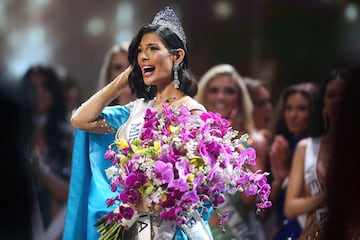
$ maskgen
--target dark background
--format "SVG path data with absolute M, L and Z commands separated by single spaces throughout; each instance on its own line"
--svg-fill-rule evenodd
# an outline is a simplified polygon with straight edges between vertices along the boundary
M 286 85 L 301 81 L 318 81 L 330 68 L 341 65 L 354 65 L 360 63 L 360 6 L 358 2 L 345 0 L 227 0 L 181 0 L 175 1 L 135 0 L 129 1 L 106 0 L 0 0 L 0 31 L 1 77 L 15 84 L 30 65 L 40 63 L 56 66 L 60 73 L 69 75 L 80 84 L 85 99 L 95 91 L 101 65 L 106 52 L 113 44 L 121 40 L 129 40 L 143 24 L 150 22 L 157 11 L 168 5 L 174 8 L 182 22 L 188 38 L 190 54 L 190 66 L 194 74 L 199 77 L 214 64 L 227 63 L 233 64 L 243 76 L 258 77 L 270 82 L 273 89 L 273 97 L 277 96 L 280 90 Z M 88 30 L 92 22 L 92 35 Z M 346 17 L 348 12 L 351 17 Z

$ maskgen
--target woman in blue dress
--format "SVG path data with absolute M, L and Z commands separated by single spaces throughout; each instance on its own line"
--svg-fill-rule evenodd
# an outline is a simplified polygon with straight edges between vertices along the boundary
M 95 94 L 79 107 L 72 117 L 72 124 L 77 130 L 74 149 L 69 198 L 65 224 L 64 239 L 97 239 L 99 236 L 94 225 L 98 219 L 111 210 L 106 207 L 105 199 L 115 196 L 110 190 L 110 186 L 105 174 L 105 170 L 110 164 L 103 156 L 109 144 L 116 138 L 126 138 L 130 140 L 138 137 L 143 123 L 146 108 L 150 107 L 160 110 L 161 105 L 176 106 L 186 105 L 193 114 L 198 114 L 207 110 L 192 98 L 197 93 L 197 81 L 191 74 L 188 68 L 187 42 L 183 29 L 174 12 L 167 7 L 155 15 L 153 22 L 142 27 L 132 41 L 129 47 L 129 57 L 130 66 L 113 81 Z M 195 238 L 192 232 L 173 224 L 163 224 L 164 222 L 152 215 L 150 231 L 151 235 L 145 238 L 140 237 L 140 229 L 130 239 L 184 239 Z M 128 84 L 139 98 L 124 106 L 118 106 L 106 107 L 111 101 L 121 95 L 121 90 L 125 88 Z M 199 221 L 203 227 L 202 236 L 209 234 L 208 239 L 212 239 L 207 223 L 211 210 Z

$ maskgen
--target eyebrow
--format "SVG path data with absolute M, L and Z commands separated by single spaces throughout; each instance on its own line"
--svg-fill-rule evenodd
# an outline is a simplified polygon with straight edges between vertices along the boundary
M 147 43 L 145 46 L 149 47 L 150 46 L 159 46 L 159 43 Z M 141 44 L 139 44 L 139 47 L 141 47 Z

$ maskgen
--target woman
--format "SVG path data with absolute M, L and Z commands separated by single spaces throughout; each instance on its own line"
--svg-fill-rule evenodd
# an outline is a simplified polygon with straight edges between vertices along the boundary
M 273 106 L 270 99 L 271 95 L 269 86 L 265 81 L 257 79 L 246 77 L 244 80 L 246 84 L 248 91 L 253 103 L 253 116 L 255 127 L 257 130 L 264 134 L 264 135 L 268 140 L 271 136 L 271 120 L 273 112 Z
M 107 53 L 104 59 L 103 64 L 100 71 L 98 90 L 102 89 L 104 87 L 113 80 L 129 66 L 128 55 L 128 49 L 129 43 L 123 42 L 113 46 Z M 118 98 L 114 99 L 109 105 L 124 105 L 136 99 L 136 96 L 131 91 L 130 87 L 128 86 L 123 88 L 121 93 Z
M 297 146 L 295 152 L 289 180 L 288 190 L 286 194 L 285 209 L 286 214 L 290 219 L 306 213 L 306 219 L 305 226 L 300 235 L 300 239 L 312 239 L 322 237 L 327 217 L 327 208 L 325 204 L 325 188 L 324 190 L 327 168 L 330 160 L 334 153 L 334 149 L 332 144 L 335 140 L 335 133 L 340 101 L 347 77 L 347 72 L 341 69 L 335 69 L 326 76 L 320 87 L 318 106 L 315 111 L 313 128 L 310 134 L 311 137 L 301 140 Z
M 199 84 L 199 92 L 196 99 L 205 106 L 209 111 L 213 112 L 220 113 L 222 117 L 229 120 L 233 128 L 239 131 L 239 136 L 246 133 L 250 135 L 252 142 L 252 146 L 256 151 L 256 165 L 250 167 L 253 171 L 260 170 L 265 170 L 266 166 L 266 160 L 267 144 L 264 135 L 255 130 L 252 112 L 253 108 L 252 102 L 243 79 L 232 65 L 228 64 L 218 64 L 209 69 L 201 78 Z M 227 235 L 218 234 L 217 239 L 227 239 L 233 237 L 249 239 L 251 237 L 254 239 L 266 239 L 262 230 L 262 225 L 255 213 L 255 198 L 245 196 L 245 194 L 241 194 L 241 200 L 238 195 L 232 196 L 228 196 L 227 203 L 223 208 L 234 207 L 230 212 L 235 214 L 229 215 L 230 221 L 227 222 L 228 231 Z M 214 229 L 216 233 L 216 223 L 213 223 Z M 247 215 L 247 221 L 245 221 L 244 215 Z M 212 217 L 214 221 L 215 213 Z
M 323 239 L 360 239 L 360 210 L 356 204 L 353 204 L 355 199 L 360 199 L 360 188 L 358 178 L 358 169 L 360 169 L 360 163 L 358 158 L 354 157 L 358 155 L 358 150 L 357 139 L 360 134 L 360 115 L 355 113 L 357 108 L 355 103 L 358 102 L 360 87 L 358 83 L 360 78 L 360 64 L 350 71 L 350 72 L 341 101 L 341 107 L 339 111 L 339 119 L 337 120 L 335 136 L 336 141 L 331 142 L 335 151 L 333 157 L 330 159 L 329 168 L 327 172 L 327 180 L 325 188 L 327 191 L 326 203 L 328 207 L 329 217 Z M 346 159 L 346 164 L 339 159 Z
M 82 178 L 79 178 L 75 168 L 73 168 L 71 183 L 74 184 L 73 192 L 70 188 L 69 204 L 64 239 L 72 239 L 77 236 L 82 236 L 86 239 L 95 239 L 99 236 L 94 225 L 98 219 L 110 210 L 106 207 L 105 199 L 113 196 L 105 176 L 105 169 L 109 167 L 103 157 L 109 143 L 113 141 L 107 138 L 105 133 L 116 133 L 117 138 L 133 139 L 138 137 L 143 123 L 146 108 L 152 107 L 160 111 L 163 103 L 169 106 L 177 106 L 186 105 L 193 114 L 198 114 L 207 110 L 191 97 L 197 93 L 197 82 L 192 76 L 188 68 L 188 58 L 186 38 L 181 25 L 173 11 L 167 7 L 156 15 L 152 23 L 142 27 L 132 41 L 129 47 L 129 60 L 131 67 L 129 67 L 114 80 L 84 103 L 75 113 L 72 118 L 73 127 L 90 132 L 90 146 L 94 141 L 96 142 L 90 152 L 81 152 L 89 155 L 90 166 L 86 171 L 91 171 L 92 176 L 88 173 L 84 173 Z M 117 98 L 123 88 L 130 84 L 138 99 L 124 106 L 109 107 L 104 109 L 113 99 Z M 151 235 L 167 235 L 166 239 L 188 239 L 189 237 L 177 225 L 175 229 L 172 225 L 168 231 L 157 230 L 158 221 L 151 225 Z M 84 183 L 91 186 L 80 194 L 83 198 L 79 199 L 77 190 L 82 189 Z M 78 171 L 84 171 L 83 166 L 88 167 L 89 162 L 82 161 Z M 138 212 L 144 212 L 139 206 Z M 207 235 L 209 229 L 203 229 Z M 130 236 L 132 240 L 137 236 Z M 83 141 L 79 146 L 84 146 Z M 85 204 L 85 209 L 80 208 Z
M 275 208 L 277 212 L 278 223 L 279 227 L 275 233 L 274 239 L 285 239 L 289 237 L 297 239 L 301 230 L 301 225 L 297 219 L 290 219 L 285 216 L 284 211 L 284 204 L 289 172 L 291 167 L 293 154 L 297 143 L 302 139 L 309 136 L 311 125 L 311 119 L 315 108 L 316 86 L 312 83 L 298 83 L 300 84 L 291 85 L 284 89 L 280 96 L 276 111 L 274 129 L 275 136 L 272 142 L 270 153 L 271 172 L 273 178 L 271 186 L 272 190 L 270 197 L 275 204 Z
M 71 157 L 73 135 L 66 121 L 65 99 L 62 90 L 62 86 L 58 76 L 54 70 L 50 67 L 38 65 L 30 67 L 22 78 L 22 89 L 25 101 L 29 104 L 30 108 L 29 116 L 31 116 L 28 130 L 30 135 L 28 150 L 28 157 L 34 170 L 36 194 L 38 199 L 37 205 L 35 209 L 35 214 L 39 214 L 33 226 L 35 239 L 49 239 L 48 232 L 54 231 L 51 234 L 54 240 L 62 234 L 65 209 L 68 193 L 69 171 Z

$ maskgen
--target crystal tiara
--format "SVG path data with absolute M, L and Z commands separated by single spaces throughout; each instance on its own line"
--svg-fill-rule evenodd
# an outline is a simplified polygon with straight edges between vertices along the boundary
M 186 37 L 182 26 L 174 11 L 169 7 L 167 6 L 156 14 L 152 22 L 152 24 L 156 24 L 167 27 L 168 28 L 172 31 L 180 38 L 186 48 Z

